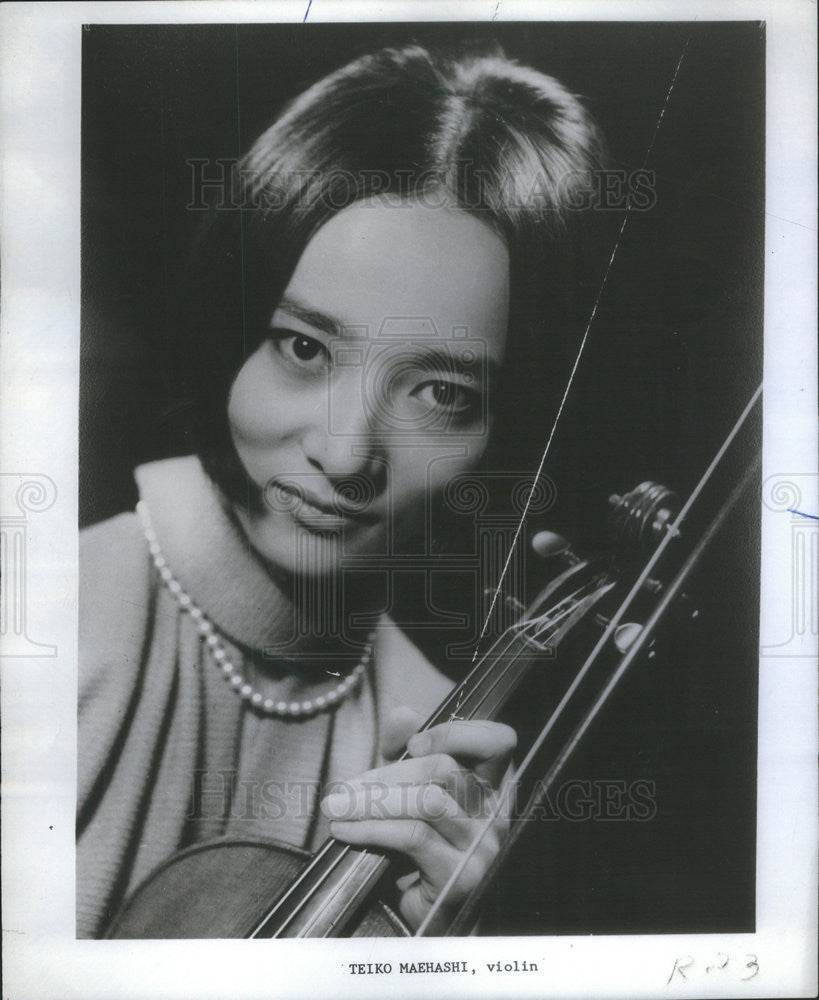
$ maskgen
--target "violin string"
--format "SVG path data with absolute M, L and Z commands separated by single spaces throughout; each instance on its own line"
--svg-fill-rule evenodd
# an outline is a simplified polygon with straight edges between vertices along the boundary
M 571 389 L 604 293 L 633 208 L 633 201 L 630 197 L 625 207 L 622 221 L 615 239 L 566 384 L 550 431 L 520 517 L 503 567 L 492 597 L 479 637 L 475 652 L 476 658 L 481 641 L 485 634 L 520 538 L 535 493 L 535 489 L 545 466 L 558 425 Z M 655 145 L 658 133 L 676 83 L 681 66 L 690 42 L 690 35 L 680 55 L 653 130 L 652 136 L 643 158 L 643 168 L 645 168 Z
M 510 790 L 515 787 L 564 710 L 573 695 L 606 644 L 670 542 L 679 534 L 679 527 L 693 504 L 699 496 L 760 397 L 763 388 L 760 384 L 745 407 L 673 522 L 666 527 L 666 532 L 605 629 L 520 765 L 516 769 L 509 782 Z M 484 823 L 480 828 L 416 931 L 416 936 L 421 936 L 429 925 L 496 819 L 504 802 L 502 796 L 498 796 Z
M 353 866 L 347 873 L 347 879 L 342 883 L 337 885 L 332 895 L 325 897 L 322 902 L 322 906 L 304 926 L 299 932 L 297 937 L 307 937 L 311 936 L 311 931 L 322 917 L 325 910 L 331 906 L 334 899 L 338 894 L 344 890 L 346 881 L 354 879 L 357 869 L 362 866 L 366 859 L 367 852 L 360 852 L 355 859 Z M 321 886 L 317 885 L 312 892 L 316 892 Z M 323 937 L 329 936 L 329 933 L 324 933 Z M 329 929 L 333 929 L 331 924 Z
M 493 642 L 489 648 L 431 718 L 422 726 L 422 731 L 441 721 L 441 717 L 446 716 L 454 699 L 456 707 L 448 716 L 451 721 L 460 707 L 464 692 L 469 687 L 474 691 L 480 683 L 484 683 L 494 667 L 495 662 L 507 653 L 518 636 L 531 629 L 532 634 L 523 637 L 537 643 L 546 631 L 558 621 L 558 610 L 563 603 L 569 604 L 570 609 L 580 591 L 589 584 L 583 584 L 580 588 L 565 596 L 548 610 L 533 618 L 519 620 L 508 627 Z M 493 661 L 483 678 L 475 681 L 475 675 L 491 655 Z M 509 644 L 501 653 L 496 653 L 495 649 L 507 634 L 511 637 Z M 517 656 L 508 662 L 511 669 Z M 546 647 L 542 646 L 541 652 L 546 652 Z
M 270 920 L 286 903 L 297 891 L 309 873 L 317 867 L 325 855 L 333 847 L 333 841 L 328 839 L 314 856 L 306 868 L 291 884 L 285 893 L 267 910 L 251 932 L 247 935 L 248 939 L 255 939 Z M 280 937 L 284 929 L 294 918 L 313 893 L 309 891 L 300 897 L 297 904 L 286 917 L 280 926 L 272 935 L 268 935 L 271 939 Z
M 515 622 L 500 635 L 475 667 L 459 686 L 462 692 L 482 665 L 492 656 L 492 660 L 482 678 L 472 686 L 473 692 L 487 682 L 498 660 L 509 652 L 520 632 L 531 629 L 534 634 L 530 639 L 542 634 L 568 614 L 572 607 L 571 603 L 584 587 L 580 587 L 562 600 L 555 607 L 568 603 L 569 607 L 556 614 L 553 608 L 533 619 Z M 340 842 L 329 838 L 316 854 L 308 867 L 292 884 L 288 892 L 272 906 L 248 937 L 254 938 L 269 919 L 275 914 L 309 877 L 311 871 L 322 862 L 326 854 Z M 309 891 L 301 896 L 298 903 L 285 918 L 273 937 L 279 937 L 291 923 L 320 887 L 320 882 Z M 472 709 L 469 717 L 472 718 L 491 692 L 506 676 L 522 653 L 522 649 L 513 656 L 476 707 Z M 346 843 L 324 874 L 326 878 L 354 848 Z M 510 640 L 503 652 L 493 655 L 493 649 L 511 634 Z M 453 692 L 436 715 L 445 714 L 448 704 L 457 692 Z M 360 849 L 357 866 L 369 852 L 365 849 Z M 320 910 L 308 926 L 314 926 L 320 915 Z M 303 930 L 298 936 L 307 936 Z M 425 728 L 434 723 L 431 719 Z
M 524 637 L 530 641 L 537 642 L 537 636 L 547 629 L 549 624 L 546 620 L 554 609 L 549 610 L 537 618 L 514 622 L 501 633 L 473 667 L 467 675 L 450 694 L 443 704 L 423 726 L 421 732 L 436 724 L 447 714 L 453 701 L 455 702 L 455 709 L 447 716 L 451 720 L 460 707 L 465 691 L 470 688 L 470 694 L 485 682 L 495 668 L 495 663 L 508 653 L 517 638 L 527 629 L 532 629 L 533 635 Z M 492 661 L 483 676 L 477 680 L 475 676 L 491 656 Z M 496 653 L 496 647 L 508 636 L 509 641 L 505 649 Z M 515 656 L 510 662 L 510 667 L 514 662 Z M 566 601 L 575 595 L 569 595 Z
M 266 913 L 248 937 L 254 938 L 275 913 L 281 910 L 307 880 L 315 869 L 322 864 L 326 855 L 335 848 L 342 845 L 342 850 L 337 853 L 323 877 L 327 878 L 351 851 L 357 850 L 361 857 L 370 853 L 365 849 L 357 849 L 350 845 L 329 838 L 319 850 L 305 870 L 297 877 L 288 890 Z M 450 715 L 450 720 L 457 709 L 463 691 L 493 652 L 495 646 L 499 645 L 518 623 L 514 623 L 498 637 L 480 660 L 439 709 L 436 715 L 444 715 L 453 699 L 456 699 L 456 708 Z M 273 937 L 279 937 L 301 911 L 320 886 L 321 881 L 310 890 L 299 897 L 297 904 L 285 918 Z M 512 646 L 515 638 L 513 635 L 504 651 L 494 659 L 500 659 Z M 490 664 L 483 678 L 475 682 L 475 686 L 485 681 L 492 669 Z M 427 728 L 435 723 L 435 716 L 423 727 Z M 311 925 L 319 918 L 318 912 Z
M 477 704 L 473 706 L 468 718 L 472 719 L 476 717 L 477 713 L 500 684 L 505 680 L 517 661 L 522 656 L 525 646 L 513 656 L 499 674 L 493 680 L 492 684 L 483 693 Z M 541 636 L 551 625 L 556 625 L 571 615 L 580 599 L 579 595 L 583 589 L 592 590 L 594 583 L 589 583 L 578 589 L 561 603 L 568 602 L 566 607 L 556 614 L 550 622 L 541 629 Z M 544 647 L 544 652 L 549 647 Z
M 548 647 L 541 643 L 540 638 L 552 626 L 557 624 L 571 613 L 573 607 L 569 605 L 554 616 L 547 622 L 542 621 L 546 615 L 537 620 L 528 621 L 522 624 L 517 622 L 506 631 L 513 636 L 505 648 L 499 653 L 493 653 L 491 649 L 481 658 L 480 665 L 492 654 L 492 662 L 478 684 L 473 684 L 467 698 L 472 698 L 482 691 L 480 698 L 463 718 L 471 720 L 475 718 L 477 713 L 494 691 L 509 675 L 527 647 L 523 644 L 508 660 L 498 673 L 497 665 L 513 647 L 517 639 L 522 638 L 527 642 L 535 642 L 542 647 L 540 651 L 545 653 Z M 563 600 L 568 601 L 575 599 L 582 588 Z M 450 714 L 449 719 L 454 722 L 454 714 Z M 461 704 L 460 698 L 457 702 L 457 710 Z M 524 634 L 531 629 L 532 635 Z M 491 683 L 487 688 L 486 684 L 491 678 Z M 430 776 L 430 784 L 435 776 Z
M 492 683 L 483 693 L 477 704 L 472 706 L 466 718 L 473 719 L 495 689 L 508 675 L 527 647 L 523 646 L 515 652 L 499 673 L 496 668 L 498 663 L 514 645 L 516 640 L 529 630 L 533 635 L 524 637 L 529 641 L 534 641 L 571 614 L 582 591 L 591 589 L 595 584 L 587 582 L 559 601 L 557 605 L 533 619 L 513 623 L 498 638 L 469 675 L 435 715 L 444 715 L 451 700 L 456 695 L 456 712 L 461 703 L 461 697 L 469 680 L 489 658 L 495 647 L 500 644 L 505 636 L 511 637 L 503 651 L 492 656 L 492 660 L 480 680 L 471 685 L 470 697 L 491 679 Z M 309 932 L 320 918 L 324 909 L 330 905 L 332 897 L 323 904 L 322 908 L 299 933 L 299 937 L 308 936 Z M 287 918 L 277 935 L 291 922 L 306 902 L 318 890 L 316 885 Z M 358 849 L 358 857 L 352 871 L 347 874 L 350 878 L 370 852 L 365 849 Z M 326 875 L 330 873 L 354 847 L 345 845 L 344 850 L 339 853 Z M 424 728 L 428 728 L 436 722 L 434 715 Z M 450 723 L 455 719 L 455 711 L 449 714 Z M 406 752 L 401 759 L 407 758 Z
M 512 648 L 516 640 L 522 636 L 528 642 L 540 644 L 540 652 L 546 653 L 547 647 L 540 642 L 542 635 L 570 614 L 580 593 L 585 588 L 590 588 L 593 584 L 586 583 L 564 598 L 548 611 L 535 618 L 517 622 L 508 627 L 481 658 L 476 666 L 423 728 L 429 728 L 446 715 L 451 701 L 455 698 L 456 706 L 455 712 L 449 714 L 449 720 L 454 721 L 455 714 L 460 707 L 462 695 L 468 685 L 471 689 L 466 698 L 472 697 L 491 677 L 493 682 L 476 706 L 472 708 L 466 718 L 472 719 L 491 693 L 507 676 L 523 653 L 526 647 L 522 647 L 510 658 L 497 676 L 492 677 L 497 664 Z M 492 661 L 481 679 L 472 683 L 473 676 L 491 655 Z M 505 649 L 496 654 L 495 648 L 506 635 L 512 636 Z M 568 606 L 557 612 L 563 603 Z M 527 630 L 531 631 L 531 635 L 524 634 Z

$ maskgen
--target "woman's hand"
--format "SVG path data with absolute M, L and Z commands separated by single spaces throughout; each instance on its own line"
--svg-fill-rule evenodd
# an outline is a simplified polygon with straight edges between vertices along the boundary
M 495 722 L 453 720 L 417 734 L 420 719 L 407 709 L 400 709 L 390 720 L 382 746 L 386 757 L 399 756 L 405 745 L 409 757 L 364 773 L 324 799 L 321 807 L 330 820 L 331 835 L 350 844 L 376 847 L 406 854 L 419 870 L 398 880 L 402 914 L 414 929 L 419 925 L 494 810 L 497 814 L 431 924 L 431 931 L 442 930 L 471 890 L 482 881 L 508 829 L 508 809 L 499 801 L 517 738 L 512 728 Z

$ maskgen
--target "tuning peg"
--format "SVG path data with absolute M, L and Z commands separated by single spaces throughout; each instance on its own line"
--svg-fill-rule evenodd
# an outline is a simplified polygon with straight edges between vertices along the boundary
M 619 625 L 615 630 L 613 641 L 619 652 L 626 653 L 635 640 L 638 638 L 643 629 L 641 624 L 634 622 L 630 622 Z
M 608 499 L 610 510 L 608 521 L 612 537 L 619 547 L 623 542 L 649 553 L 660 543 L 674 520 L 679 506 L 679 497 L 663 485 L 650 481 L 645 481 L 631 491 L 623 495 L 612 493 Z
M 531 540 L 531 546 L 534 552 L 542 558 L 551 558 L 557 556 L 564 555 L 570 550 L 570 545 L 567 539 L 553 531 L 543 530 L 536 533 Z
M 517 617 L 523 614 L 525 606 L 518 598 L 512 595 L 504 595 L 502 594 L 497 596 L 504 606 Z M 483 592 L 486 603 L 492 603 L 496 598 L 496 594 L 494 588 L 485 588 Z

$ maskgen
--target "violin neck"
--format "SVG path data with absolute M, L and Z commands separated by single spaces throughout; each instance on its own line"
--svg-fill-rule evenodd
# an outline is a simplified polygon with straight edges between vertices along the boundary
M 367 901 L 375 885 L 384 874 L 389 866 L 389 859 L 377 853 L 353 848 L 331 838 L 323 846 L 310 864 L 250 936 L 256 938 L 291 937 L 330 937 L 343 935 L 349 923 Z
M 439 724 L 458 719 L 475 720 L 495 720 L 530 669 L 535 661 L 542 661 L 545 653 L 544 647 L 532 641 L 524 634 L 504 633 L 466 679 L 457 685 L 421 728 L 426 729 Z
M 342 935 L 352 919 L 366 902 L 375 886 L 390 866 L 390 858 L 373 851 L 355 849 L 330 837 L 302 874 L 263 919 L 250 936 L 262 938 L 281 937 L 329 937 Z M 504 636 L 461 684 L 456 687 L 426 722 L 423 729 L 455 718 L 492 719 L 499 713 L 536 658 L 542 658 L 544 649 L 521 635 Z

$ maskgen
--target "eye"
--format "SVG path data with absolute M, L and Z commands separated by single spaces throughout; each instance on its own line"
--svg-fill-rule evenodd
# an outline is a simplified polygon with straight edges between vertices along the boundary
M 457 417 L 463 417 L 470 416 L 477 408 L 479 401 L 478 394 L 458 383 L 444 380 L 428 381 L 417 387 L 413 395 L 427 405 Z
M 324 351 L 323 347 L 318 341 L 304 335 L 298 335 L 292 338 L 292 349 L 294 354 L 299 360 L 306 361 L 311 361 L 320 355 Z
M 273 329 L 270 335 L 276 349 L 287 361 L 300 367 L 312 370 L 323 369 L 329 364 L 329 354 L 326 346 L 319 340 L 303 333 L 284 329 Z

